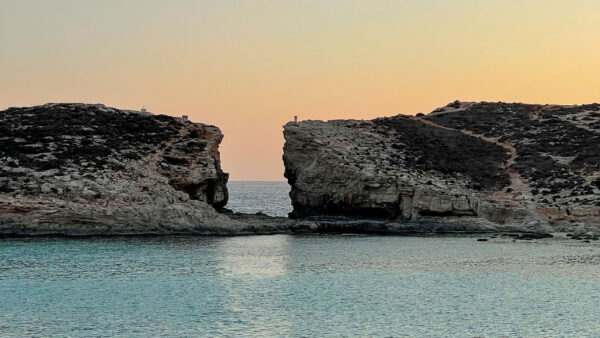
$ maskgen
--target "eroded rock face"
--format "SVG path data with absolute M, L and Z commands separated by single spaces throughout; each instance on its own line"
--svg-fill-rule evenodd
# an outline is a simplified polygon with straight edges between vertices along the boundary
M 0 234 L 123 234 L 235 232 L 240 223 L 220 214 L 215 210 L 224 207 L 228 198 L 226 184 L 229 175 L 221 170 L 218 147 L 223 137 L 218 127 L 185 121 L 165 115 L 144 115 L 137 112 L 120 110 L 99 105 L 77 104 L 48 104 L 40 106 L 23 108 L 13 108 L 0 112 Z
M 290 195 L 294 209 L 291 216 L 298 218 L 319 215 L 335 215 L 396 218 L 411 222 L 454 218 L 473 219 L 496 228 L 520 226 L 532 227 L 565 226 L 572 222 L 600 223 L 600 191 L 596 183 L 600 174 L 600 105 L 570 106 L 548 106 L 519 104 L 454 102 L 423 117 L 397 116 L 366 121 L 348 120 L 290 122 L 284 126 L 284 154 L 285 174 L 292 188 Z

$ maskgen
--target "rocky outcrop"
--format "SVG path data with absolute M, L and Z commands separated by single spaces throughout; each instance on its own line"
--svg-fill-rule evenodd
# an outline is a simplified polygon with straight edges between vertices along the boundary
M 221 170 L 218 147 L 224 135 L 216 127 L 162 115 L 153 115 L 89 104 L 48 104 L 41 106 L 9 109 L 0 112 L 0 235 L 113 235 L 188 234 L 225 235 L 281 233 L 341 232 L 398 234 L 432 232 L 535 232 L 557 230 L 573 232 L 572 238 L 595 239 L 600 232 L 600 113 L 600 105 L 572 106 L 551 106 L 493 103 L 467 103 L 455 102 L 423 117 L 397 116 L 372 120 L 306 121 L 286 124 L 284 154 L 285 174 L 292 187 L 293 219 L 237 214 L 226 211 L 228 175 Z
M 40 106 L 23 108 L 12 108 L 0 112 L 0 234 L 70 234 L 75 235 L 118 234 L 209 233 L 236 233 L 245 225 L 216 212 L 227 204 L 227 174 L 221 170 L 218 147 L 224 135 L 217 127 L 188 121 L 163 115 L 152 115 L 89 104 L 48 104 Z
M 470 103 L 454 102 L 425 116 L 397 116 L 366 121 L 348 120 L 290 122 L 284 126 L 284 153 L 285 175 L 292 188 L 290 195 L 294 209 L 292 217 L 324 216 L 376 217 L 396 220 L 390 224 L 438 223 L 477 224 L 474 228 L 514 229 L 533 230 L 541 227 L 567 230 L 577 222 L 595 227 L 600 224 L 600 190 L 598 182 L 600 175 L 600 105 L 560 106 L 495 103 Z

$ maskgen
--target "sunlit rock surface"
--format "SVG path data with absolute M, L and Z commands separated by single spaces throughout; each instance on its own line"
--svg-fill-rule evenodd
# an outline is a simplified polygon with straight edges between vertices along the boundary
M 456 101 L 423 117 L 397 116 L 372 120 L 347 120 L 290 122 L 284 126 L 285 143 L 284 152 L 285 175 L 292 188 L 290 195 L 294 209 L 291 217 L 330 216 L 375 217 L 392 219 L 400 227 L 410 227 L 411 223 L 473 224 L 474 228 L 502 230 L 533 229 L 567 230 L 577 225 L 597 227 L 600 222 L 600 105 L 565 106 L 494 103 L 466 103 Z

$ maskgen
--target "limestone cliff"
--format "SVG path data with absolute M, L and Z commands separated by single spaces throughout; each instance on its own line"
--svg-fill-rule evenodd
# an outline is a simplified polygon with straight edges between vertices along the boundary
M 221 170 L 218 147 L 223 137 L 221 131 L 216 127 L 162 115 L 141 114 L 137 112 L 120 110 L 99 105 L 79 104 L 47 104 L 41 106 L 22 108 L 12 108 L 0 112 L 0 234 L 126 234 L 235 232 L 241 227 L 240 223 L 218 213 L 215 209 L 221 209 L 227 202 L 227 174 Z
M 580 222 L 595 227 L 600 223 L 600 105 L 562 106 L 492 103 L 463 103 L 457 101 L 424 116 L 397 116 L 366 121 L 360 120 L 309 121 L 291 122 L 284 126 L 284 154 L 285 174 L 292 188 L 290 195 L 294 209 L 291 216 L 297 218 L 319 215 L 336 215 L 391 218 L 401 222 L 439 221 L 449 223 L 475 223 L 481 226 L 500 230 L 518 227 L 534 229 L 540 227 L 569 228 Z

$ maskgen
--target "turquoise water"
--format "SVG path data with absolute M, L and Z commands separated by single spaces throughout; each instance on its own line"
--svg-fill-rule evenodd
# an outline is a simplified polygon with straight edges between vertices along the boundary
M 530 242 L 499 238 L 479 243 L 472 237 L 287 236 L 287 235 L 223 238 L 199 237 L 60 239 L 0 239 L 0 336 L 236 336 L 456 336 L 600 336 L 600 245 L 559 238 Z
M 568 336 L 600 336 L 600 245 L 559 238 L 531 242 L 500 238 L 478 243 L 474 237 L 295 236 L 277 235 L 241 237 L 151 237 L 68 239 L 48 238 L 26 239 L 0 239 L 0 336 L 269 336 Z M 291 209 L 288 196 L 289 186 L 284 182 L 233 182 L 229 184 L 231 210 L 253 213 L 261 211 L 274 216 L 285 216 Z

